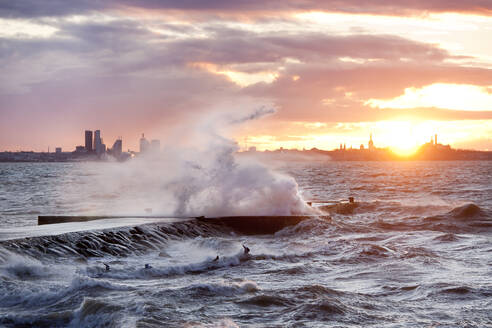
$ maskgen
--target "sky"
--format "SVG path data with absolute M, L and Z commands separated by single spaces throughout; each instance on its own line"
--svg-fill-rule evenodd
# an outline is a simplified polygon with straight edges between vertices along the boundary
M 27 150 L 44 151 L 60 147 L 67 152 L 84 143 L 84 130 L 99 130 L 109 148 L 117 137 L 122 137 L 124 149 L 138 150 L 138 140 L 143 132 L 148 139 L 160 139 L 162 144 L 180 142 L 197 130 L 206 130 L 235 139 L 241 149 L 311 148 L 332 149 L 344 143 L 349 147 L 367 143 L 371 133 L 376 147 L 391 147 L 401 153 L 411 151 L 437 133 L 439 142 L 458 148 L 492 150 L 492 0 L 401 0 L 347 0 L 261 0 L 141 0 L 73 0 L 0 0 L 0 150 Z

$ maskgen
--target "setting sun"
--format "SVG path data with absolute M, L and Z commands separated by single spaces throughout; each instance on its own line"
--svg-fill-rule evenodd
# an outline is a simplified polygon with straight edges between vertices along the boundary
M 416 152 L 419 146 L 424 140 L 430 138 L 433 134 L 430 127 L 417 122 L 407 121 L 386 121 L 384 122 L 378 122 L 374 128 L 377 132 L 378 140 L 385 141 L 386 145 L 391 148 L 392 151 L 401 156 L 409 156 Z

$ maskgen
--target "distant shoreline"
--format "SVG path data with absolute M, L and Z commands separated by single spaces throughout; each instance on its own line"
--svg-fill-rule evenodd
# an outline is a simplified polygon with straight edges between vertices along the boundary
M 378 149 L 373 151 L 354 149 L 325 151 L 314 148 L 310 150 L 286 150 L 286 149 L 271 151 L 247 151 L 235 153 L 239 157 L 252 157 L 261 160 L 273 160 L 282 162 L 301 161 L 309 162 L 310 161 L 363 162 L 394 162 L 427 161 L 487 161 L 492 160 L 492 151 L 457 150 L 451 149 L 440 151 L 421 151 L 409 156 L 401 156 L 394 153 L 388 149 Z M 67 163 L 90 162 L 99 162 L 106 163 L 112 160 L 102 159 L 92 156 L 73 156 L 72 153 L 65 153 L 61 156 L 55 153 L 17 152 L 0 152 L 0 163 Z

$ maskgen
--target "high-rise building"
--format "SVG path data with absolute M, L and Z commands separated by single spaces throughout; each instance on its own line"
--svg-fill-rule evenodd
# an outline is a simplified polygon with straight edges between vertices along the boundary
M 150 149 L 153 153 L 157 153 L 160 152 L 160 140 L 154 139 L 152 139 L 150 145 Z
M 120 157 L 122 153 L 122 140 L 120 136 L 114 143 L 111 150 L 111 154 L 116 157 Z
M 102 143 L 101 141 L 100 130 L 95 130 L 94 133 L 94 149 L 96 152 L 97 154 L 98 150 L 98 149 Z
M 93 132 L 89 130 L 86 130 L 85 133 L 85 148 L 87 152 L 92 152 L 93 150 Z
M 103 153 L 103 142 L 102 142 L 100 130 L 95 130 L 94 133 L 94 149 L 96 153 L 97 154 L 99 155 Z
M 150 145 L 147 139 L 145 139 L 144 135 L 142 132 L 142 137 L 140 139 L 140 153 L 142 153 L 146 152 L 149 148 Z

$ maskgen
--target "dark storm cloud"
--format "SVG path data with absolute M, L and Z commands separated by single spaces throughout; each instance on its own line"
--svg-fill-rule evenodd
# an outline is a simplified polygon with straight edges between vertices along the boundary
M 57 51 L 80 55 L 85 55 L 88 53 L 95 53 L 100 50 L 110 50 L 117 53 L 123 53 L 135 48 L 139 44 L 143 44 L 146 38 L 152 36 L 148 30 L 144 29 L 137 23 L 129 21 L 117 21 L 110 24 L 96 23 L 74 24 L 61 23 L 55 26 L 61 30 L 52 38 L 34 38 L 30 39 L 4 38 L 0 38 L 0 58 L 15 55 L 17 59 L 24 56 L 28 57 L 46 51 L 52 52 Z
M 449 53 L 431 44 L 417 42 L 398 37 L 381 35 L 361 35 L 337 36 L 315 33 L 277 35 L 261 34 L 218 26 L 214 26 L 206 31 L 210 37 L 205 39 L 201 38 L 174 39 L 153 33 L 137 21 L 129 20 L 120 20 L 104 23 L 89 23 L 78 24 L 62 22 L 55 38 L 43 39 L 0 39 L 0 59 L 5 67 L 11 67 L 20 62 L 26 63 L 20 69 L 30 71 L 29 64 L 39 67 L 42 63 L 37 60 L 45 54 L 57 55 L 66 60 L 72 58 L 78 67 L 57 71 L 55 63 L 44 63 L 55 70 L 43 70 L 47 80 L 81 76 L 112 76 L 116 79 L 131 78 L 129 74 L 150 71 L 156 71 L 155 78 L 159 78 L 159 72 L 174 69 L 192 72 L 186 65 L 195 62 L 204 62 L 220 65 L 232 66 L 242 71 L 253 72 L 260 70 L 277 70 L 279 65 L 286 67 L 275 82 L 269 85 L 261 84 L 248 89 L 245 93 L 257 96 L 290 99 L 295 93 L 317 101 L 332 96 L 333 89 L 342 87 L 347 92 L 355 92 L 366 98 L 387 98 L 400 95 L 404 88 L 412 86 L 416 87 L 437 82 L 454 82 L 490 85 L 490 71 L 485 69 L 463 68 L 456 66 L 443 66 L 442 61 L 453 57 Z M 349 57 L 379 61 L 362 65 L 345 64 L 338 61 L 338 57 Z M 285 63 L 286 58 L 297 59 L 298 63 Z M 292 81 L 292 75 L 300 76 L 300 81 Z M 399 60 L 403 57 L 411 62 L 403 63 Z M 164 23 L 161 28 L 175 28 Z M 190 35 L 195 29 L 189 26 Z M 179 32 L 187 32 L 182 26 Z
M 124 0 L 119 2 L 127 5 L 138 6 L 155 9 L 198 10 L 209 10 L 230 12 L 231 11 L 306 11 L 319 10 L 339 12 L 358 13 L 391 14 L 399 15 L 404 13 L 417 12 L 471 12 L 490 15 L 492 10 L 492 3 L 488 0 L 472 0 L 468 1 L 454 0 L 401 0 L 397 1 L 391 0 L 327 0 L 323 1 L 313 0 L 238 0 L 234 1 L 226 0 L 213 0 L 209 1 L 195 0 L 148 0 L 144 1 L 130 0 Z
M 467 1 L 457 0 L 376 0 L 372 1 L 364 0 L 327 0 L 323 1 L 311 0 L 217 0 L 121 0 L 117 1 L 83 0 L 72 1 L 56 0 L 45 0 L 41 1 L 35 0 L 0 0 L 0 16 L 13 18 L 18 17 L 60 16 L 98 11 L 121 9 L 129 6 L 149 10 L 171 10 L 200 12 L 231 13 L 236 14 L 251 13 L 293 11 L 311 11 L 315 10 L 335 12 L 381 14 L 389 15 L 420 14 L 430 12 L 460 12 L 492 15 L 492 3 L 488 0 L 471 0 Z
M 243 32 L 239 35 L 227 33 L 227 31 L 220 31 L 215 35 L 213 40 L 190 40 L 177 42 L 171 51 L 180 52 L 189 61 L 208 61 L 219 64 L 270 62 L 277 62 L 286 58 L 293 58 L 303 61 L 324 61 L 339 57 L 347 57 L 392 60 L 398 60 L 402 57 L 410 57 L 416 60 L 439 61 L 451 57 L 447 52 L 432 45 L 408 40 L 392 36 L 372 36 L 368 35 L 334 36 L 316 33 L 307 33 L 296 35 L 272 36 L 263 36 L 252 33 Z
M 82 65 L 88 65 L 97 73 L 110 71 L 114 76 L 144 70 L 155 70 L 164 69 L 168 66 L 181 67 L 194 62 L 206 62 L 218 65 L 241 65 L 241 71 L 252 72 L 259 70 L 274 70 L 288 58 L 299 60 L 303 63 L 331 63 L 339 57 L 347 57 L 377 59 L 384 61 L 397 61 L 402 57 L 408 57 L 421 63 L 428 62 L 439 62 L 447 58 L 454 58 L 445 51 L 433 45 L 408 40 L 392 36 L 372 36 L 368 35 L 334 36 L 319 33 L 289 34 L 281 36 L 259 34 L 242 30 L 216 26 L 206 29 L 209 38 L 192 38 L 197 29 L 192 26 L 178 28 L 169 24 L 160 24 L 159 28 L 173 32 L 178 31 L 190 36 L 185 39 L 177 39 L 152 32 L 136 20 L 118 20 L 104 23 L 87 22 L 82 24 L 60 22 L 56 27 L 60 29 L 53 38 L 41 39 L 0 39 L 0 59 L 5 67 L 10 67 L 21 61 L 26 61 L 22 68 L 28 71 L 30 62 L 38 68 L 41 63 L 37 60 L 44 54 L 58 54 L 61 59 L 72 59 Z M 49 63 L 49 67 L 56 67 L 56 63 Z M 46 74 L 51 73 L 45 69 Z
M 92 0 L 78 0 L 74 1 L 58 0 L 45 0 L 41 1 L 33 0 L 0 0 L 0 17 L 9 18 L 17 18 L 21 17 L 28 18 L 48 16 L 63 16 L 73 14 L 80 14 L 92 11 L 107 9 L 108 5 L 104 1 Z

